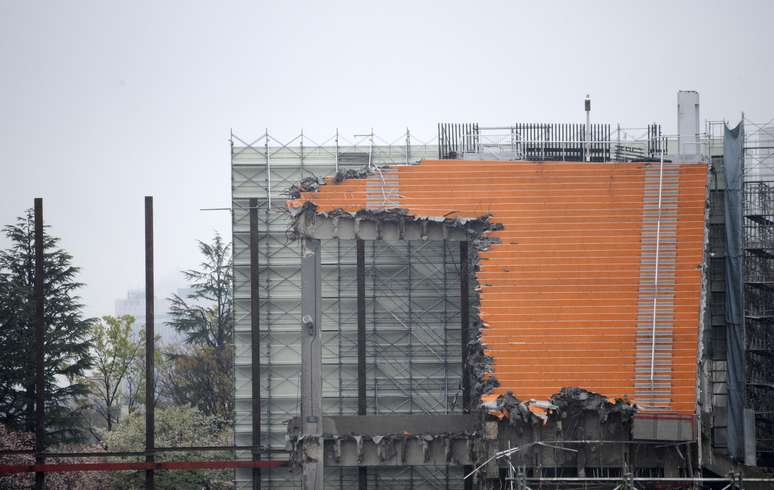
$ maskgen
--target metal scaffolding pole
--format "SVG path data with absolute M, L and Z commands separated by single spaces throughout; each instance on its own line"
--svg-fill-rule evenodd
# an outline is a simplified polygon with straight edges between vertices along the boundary
M 261 397 L 260 362 L 260 329 L 259 266 L 258 243 L 258 202 L 256 198 L 251 198 L 249 202 L 249 222 L 250 232 L 249 236 L 250 264 L 250 301 L 251 323 L 251 366 L 252 388 L 252 428 L 253 460 L 258 462 L 261 458 Z M 260 490 L 261 486 L 261 467 L 253 467 L 253 489 Z
M 358 393 L 358 415 L 367 415 L 366 382 L 366 315 L 365 292 L 365 246 L 363 240 L 359 239 L 356 242 L 357 309 L 357 371 Z M 358 466 L 358 480 L 360 490 L 367 490 L 367 468 L 364 466 Z
M 459 245 L 460 255 L 460 307 L 461 329 L 462 379 L 462 405 L 463 413 L 469 413 L 471 403 L 470 378 L 468 370 L 467 353 L 467 347 L 470 339 L 469 324 L 469 312 L 470 308 L 469 301 L 469 242 L 462 240 Z M 472 490 L 473 484 L 472 479 L 465 479 L 465 490 Z M 472 470 L 472 466 L 463 466 L 463 474 L 466 475 Z
M 467 361 L 467 347 L 470 340 L 469 335 L 469 251 L 469 245 L 467 241 L 460 241 L 460 300 L 461 336 L 462 370 L 462 406 L 463 412 L 467 413 L 470 409 L 471 400 L 470 383 Z

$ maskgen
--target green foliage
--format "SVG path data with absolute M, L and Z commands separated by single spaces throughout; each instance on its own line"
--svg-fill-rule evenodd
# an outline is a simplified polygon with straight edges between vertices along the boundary
M 139 348 L 126 373 L 125 379 L 123 396 L 127 406 L 128 412 L 132 413 L 140 407 L 145 405 L 145 374 L 146 370 L 145 339 L 145 330 L 144 328 L 139 331 L 137 343 Z M 161 336 L 156 336 L 154 342 L 155 347 L 154 356 L 154 385 L 156 388 L 154 395 L 155 406 L 166 405 L 166 399 L 163 394 L 159 389 L 162 377 L 169 369 L 170 360 L 161 353 L 167 348 L 161 343 Z
M 205 414 L 214 416 L 224 423 L 230 423 L 233 418 L 233 347 L 226 346 L 220 350 L 208 347 L 180 348 L 168 347 L 164 355 L 164 361 L 161 365 L 158 387 L 160 398 L 174 405 L 189 405 L 195 407 Z
M 91 321 L 82 318 L 81 305 L 75 291 L 83 285 L 75 280 L 79 269 L 71 264 L 72 256 L 57 247 L 58 239 L 44 233 L 44 284 L 46 339 L 45 367 L 47 428 L 50 442 L 71 440 L 81 435 L 75 403 L 87 395 L 88 386 L 79 380 L 91 364 L 89 332 Z M 34 220 L 32 210 L 27 210 L 25 217 L 20 217 L 15 225 L 7 225 L 3 230 L 10 243 L 9 249 L 0 251 L 0 344 L 3 354 L 3 361 L 0 365 L 0 421 L 15 431 L 34 432 L 35 369 L 34 337 Z
M 199 270 L 182 271 L 192 290 L 184 299 L 176 294 L 171 297 L 170 315 L 173 319 L 167 323 L 186 336 L 186 342 L 218 349 L 231 343 L 233 334 L 232 297 L 232 281 L 230 244 L 224 243 L 220 235 L 216 233 L 211 243 L 199 242 L 199 247 L 203 257 Z
M 233 417 L 233 308 L 231 260 L 230 244 L 225 243 L 217 232 L 210 243 L 198 242 L 203 258 L 199 270 L 182 271 L 192 291 L 185 299 L 175 294 L 171 298 L 170 315 L 172 320 L 168 323 L 184 335 L 189 346 L 181 349 L 167 349 L 164 356 L 168 362 L 159 382 L 163 397 L 175 404 L 189 404 L 198 408 L 205 414 L 215 416 L 224 421 L 231 421 Z
M 178 447 L 232 445 L 232 434 L 218 430 L 224 424 L 215 417 L 208 416 L 189 406 L 176 406 L 155 409 L 156 447 Z M 229 487 L 233 475 L 231 471 L 223 470 L 202 470 L 198 471 L 160 471 L 156 473 L 156 489 L 221 488 Z M 110 451 L 140 451 L 144 449 L 145 437 L 145 421 L 143 413 L 137 411 L 123 419 L 105 439 Z M 227 452 L 214 452 L 202 453 L 161 453 L 156 457 L 160 460 L 191 461 L 210 459 L 231 459 L 232 455 Z M 144 488 L 144 471 L 128 473 L 121 479 L 120 488 Z
M 140 348 L 140 341 L 132 338 L 132 332 L 135 318 L 130 315 L 125 315 L 119 318 L 106 315 L 92 325 L 94 368 L 89 381 L 95 401 L 93 405 L 96 411 L 104 420 L 108 432 L 112 430 L 113 424 L 118 421 L 117 408 L 122 396 L 122 383 L 135 362 Z

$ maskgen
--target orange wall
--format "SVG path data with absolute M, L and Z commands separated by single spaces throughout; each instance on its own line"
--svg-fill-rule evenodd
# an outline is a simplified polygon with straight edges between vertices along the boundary
M 494 360 L 494 372 L 501 385 L 496 394 L 511 390 L 521 399 L 547 399 L 564 387 L 577 386 L 609 396 L 634 398 L 637 313 L 640 290 L 643 204 L 646 170 L 658 164 L 625 163 L 609 164 L 440 160 L 390 168 L 391 182 L 398 181 L 399 207 L 418 217 L 439 216 L 477 218 L 487 214 L 504 229 L 489 233 L 501 241 L 480 254 L 480 270 L 477 277 L 481 287 L 481 319 L 486 325 L 481 339 Z M 679 164 L 677 247 L 675 274 L 670 407 L 674 411 L 693 414 L 695 403 L 696 357 L 703 248 L 707 166 L 703 164 Z M 322 213 L 340 208 L 352 212 L 365 208 L 381 195 L 379 175 L 346 181 L 336 184 L 330 181 L 317 192 L 304 194 L 290 206 L 310 199 Z

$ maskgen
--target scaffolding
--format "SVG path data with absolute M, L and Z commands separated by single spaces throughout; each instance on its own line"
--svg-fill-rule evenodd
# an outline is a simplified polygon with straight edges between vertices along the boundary
M 768 466 L 774 465 L 774 123 L 758 124 L 745 119 L 745 164 L 744 245 L 745 249 L 744 266 L 744 276 L 746 363 L 746 407 L 754 412 L 754 432 L 751 436 L 755 439 L 757 464 Z
M 253 140 L 231 136 L 232 204 L 235 292 L 235 430 L 237 446 L 253 445 L 253 369 L 250 270 L 250 199 L 257 210 L 258 328 L 260 332 L 260 439 L 265 447 L 277 451 L 286 449 L 287 422 L 300 414 L 301 337 L 301 243 L 288 235 L 291 219 L 284 206 L 291 187 L 309 176 L 320 179 L 343 171 L 392 165 L 414 165 L 422 160 L 452 157 L 451 153 L 498 154 L 498 159 L 542 159 L 577 161 L 582 156 L 583 140 L 555 126 L 549 139 L 544 128 L 527 124 L 508 126 L 506 130 L 471 124 L 439 127 L 440 140 L 420 141 L 408 131 L 391 140 L 382 139 L 372 131 L 349 138 L 337 133 L 319 144 L 302 133 L 284 142 L 267 132 Z M 462 412 L 460 304 L 460 255 L 456 244 L 448 241 L 376 241 L 365 244 L 367 334 L 366 357 L 367 415 L 408 414 L 453 414 Z M 323 415 L 354 415 L 358 413 L 356 273 L 356 240 L 321 240 Z M 676 137 L 664 136 L 658 124 L 636 130 L 599 124 L 591 150 L 594 161 L 647 160 L 663 149 L 676 147 Z M 447 466 L 380 468 L 367 471 L 371 488 L 410 486 L 418 488 L 462 488 L 462 474 Z M 297 488 L 300 475 L 274 468 L 261 474 L 263 488 Z M 325 471 L 326 487 L 337 488 L 358 483 L 358 469 L 353 467 Z M 236 470 L 237 488 L 252 488 L 252 471 Z M 707 155 L 712 147 L 711 140 L 703 137 L 698 146 Z
M 267 131 L 254 141 L 231 134 L 231 149 L 235 308 L 235 431 L 237 444 L 252 445 L 252 376 L 250 280 L 250 199 L 254 199 L 258 219 L 257 236 L 260 355 L 261 443 L 276 451 L 286 449 L 287 421 L 300 414 L 301 339 L 301 244 L 288 235 L 291 220 L 285 208 L 289 188 L 305 178 L 332 176 L 339 171 L 398 164 L 409 165 L 438 156 L 436 143 L 420 141 L 408 131 L 390 142 L 371 132 L 348 139 L 338 133 L 319 144 L 301 133 L 288 141 L 279 141 Z M 365 250 L 368 343 L 366 348 L 367 414 L 438 414 L 461 413 L 461 361 L 459 263 L 458 248 L 445 241 L 370 242 Z M 356 240 L 323 240 L 321 255 L 322 283 L 322 313 L 323 413 L 333 415 L 356 415 L 358 410 L 356 319 Z M 373 488 L 414 485 L 418 488 L 461 488 L 461 476 L 443 467 L 380 468 L 367 474 Z M 263 488 L 297 488 L 299 475 L 276 469 L 262 471 Z M 357 467 L 325 472 L 326 486 L 338 488 L 358 482 Z M 238 488 L 252 488 L 252 471 L 238 469 L 235 476 Z

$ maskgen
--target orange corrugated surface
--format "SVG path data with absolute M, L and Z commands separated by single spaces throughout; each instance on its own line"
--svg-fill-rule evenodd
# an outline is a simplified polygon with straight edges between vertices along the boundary
M 658 176 L 658 163 L 631 163 L 609 164 L 438 160 L 411 166 L 393 167 L 388 174 L 400 207 L 417 217 L 452 216 L 475 218 L 490 214 L 492 222 L 503 224 L 503 229 L 489 233 L 501 241 L 481 253 L 477 278 L 481 288 L 481 319 L 486 325 L 481 338 L 494 362 L 494 372 L 501 385 L 495 393 L 511 390 L 521 399 L 547 399 L 564 387 L 577 386 L 612 397 L 626 397 L 637 402 L 635 365 L 637 353 L 638 302 L 643 304 L 641 259 L 647 246 L 643 233 L 643 211 L 652 200 L 654 167 Z M 696 360 L 703 247 L 707 168 L 703 163 L 674 165 L 677 209 L 675 266 L 663 265 L 674 273 L 669 403 L 664 409 L 693 414 L 695 406 Z M 313 201 L 321 212 L 343 209 L 352 212 L 365 208 L 385 207 L 377 201 L 382 176 L 324 184 L 318 192 L 302 194 L 301 200 Z M 649 355 L 647 341 L 640 349 Z

